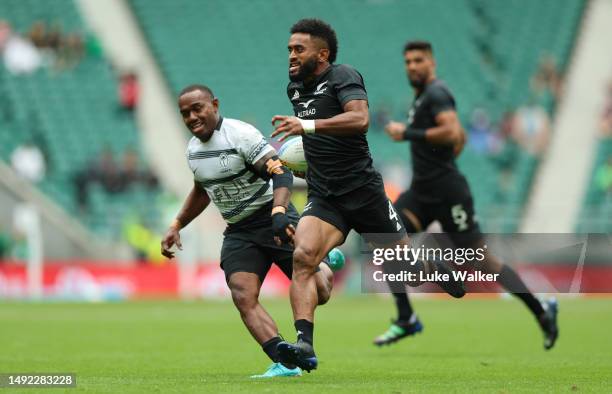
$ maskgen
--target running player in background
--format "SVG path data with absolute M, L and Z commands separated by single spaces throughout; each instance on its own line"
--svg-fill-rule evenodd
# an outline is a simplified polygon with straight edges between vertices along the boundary
M 292 262 L 293 248 L 290 244 L 299 215 L 290 201 L 293 178 L 290 171 L 281 164 L 275 151 L 256 128 L 239 120 L 224 118 L 219 115 L 219 101 L 208 87 L 201 85 L 190 85 L 180 92 L 178 104 L 184 123 L 193 135 L 188 145 L 187 156 L 189 166 L 194 175 L 194 185 L 183 206 L 162 240 L 162 254 L 169 258 L 174 258 L 173 245 L 182 248 L 179 231 L 186 226 L 206 208 L 212 199 L 227 223 L 221 253 L 221 265 L 234 302 L 247 329 L 273 362 L 265 373 L 254 377 L 301 376 L 301 369 L 292 364 L 280 362 L 277 352 L 277 345 L 281 340 L 275 322 L 258 301 L 260 289 L 273 261 L 289 279 L 292 275 Z M 314 278 L 316 285 L 316 303 L 323 304 L 329 299 L 333 283 L 332 267 L 343 264 L 343 257 L 334 252 L 337 260 L 318 264 Z
M 309 371 L 316 368 L 318 363 L 313 347 L 314 313 L 317 304 L 316 275 L 317 262 L 334 247 L 342 244 L 351 229 L 361 234 L 386 234 L 385 241 L 402 245 L 408 244 L 408 237 L 384 190 L 382 178 L 373 167 L 366 136 L 369 124 L 368 101 L 363 79 L 359 72 L 348 65 L 334 64 L 338 46 L 336 34 L 331 26 L 319 19 L 303 19 L 293 25 L 288 45 L 290 82 L 287 88 L 287 95 L 293 106 L 295 116 L 275 115 L 272 120 L 275 130 L 271 137 L 280 135 L 282 140 L 293 135 L 302 135 L 305 155 L 308 166 L 306 177 L 308 188 L 308 200 L 296 231 L 292 281 L 290 294 L 297 336 L 297 343 L 281 342 L 278 346 L 280 359 Z M 457 298 L 464 294 L 462 282 L 450 281 L 437 283 Z M 428 273 L 436 271 L 447 272 L 448 267 L 434 263 L 418 262 L 413 269 Z
M 415 91 L 415 98 L 409 111 L 407 122 L 390 122 L 386 127 L 387 134 L 396 142 L 410 141 L 413 172 L 411 187 L 397 198 L 395 206 L 409 234 L 420 232 L 437 219 L 456 247 L 478 248 L 485 243 L 475 216 L 473 199 L 467 182 L 455 163 L 455 157 L 460 153 L 465 141 L 465 135 L 456 112 L 454 97 L 444 82 L 436 78 L 436 66 L 430 42 L 422 41 L 407 42 L 404 51 L 405 66 L 408 78 Z M 544 334 L 544 346 L 547 350 L 553 347 L 558 336 L 557 319 L 557 302 L 553 299 L 541 303 L 528 289 L 514 270 L 485 249 L 485 259 L 481 268 L 484 272 L 500 274 L 498 282 L 507 290 L 523 301 L 537 320 Z M 420 331 L 424 328 L 412 309 L 404 286 L 392 288 L 398 312 L 398 318 L 385 333 L 375 339 L 375 345 L 389 344 Z

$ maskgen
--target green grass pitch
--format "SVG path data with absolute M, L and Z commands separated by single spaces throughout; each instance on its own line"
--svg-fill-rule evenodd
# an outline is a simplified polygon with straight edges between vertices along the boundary
M 316 348 L 320 363 L 318 370 L 299 378 L 253 381 L 248 375 L 263 372 L 270 362 L 244 328 L 238 314 L 229 301 L 184 303 L 173 301 L 156 301 L 100 304 L 0 303 L 0 372 L 76 372 L 78 387 L 64 392 L 131 392 L 164 393 L 209 392 L 290 392 L 345 393 L 469 392 L 502 393 L 529 392 L 612 392 L 612 298 L 561 298 L 560 303 L 560 340 L 550 353 L 542 350 L 542 338 L 535 321 L 519 301 L 495 299 L 417 299 L 414 304 L 426 328 L 423 333 L 381 350 L 371 345 L 371 339 L 386 328 L 393 311 L 392 300 L 375 296 L 352 297 L 337 297 L 318 310 L 315 331 Z M 279 324 L 282 333 L 289 339 L 294 340 L 289 302 L 285 299 L 263 301 Z M 57 389 L 41 389 L 42 392 L 62 392 Z M 39 390 L 23 389 L 24 394 Z

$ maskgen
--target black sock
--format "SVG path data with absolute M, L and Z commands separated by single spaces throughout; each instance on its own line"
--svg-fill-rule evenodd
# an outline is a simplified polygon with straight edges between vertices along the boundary
M 508 266 L 504 264 L 499 276 L 499 283 L 507 290 L 514 295 L 521 299 L 538 319 L 545 312 L 539 300 L 535 298 L 533 294 L 529 291 L 524 283 L 515 271 Z
M 280 362 L 277 350 L 277 345 L 283 340 L 279 336 L 275 336 L 261 345 L 263 350 L 270 359 L 274 362 Z M 297 366 L 281 362 L 284 366 L 290 369 L 293 369 Z
M 277 345 L 283 340 L 278 336 L 276 336 L 267 341 L 261 345 L 263 350 L 267 355 L 273 362 L 277 362 L 279 361 L 277 349 Z
M 294 324 L 295 328 L 298 333 L 298 340 L 300 339 L 312 345 L 313 343 L 313 338 L 314 324 L 304 319 L 299 319 L 301 320 L 296 320 Z
M 406 284 L 394 281 L 388 281 L 387 283 L 391 293 L 393 295 L 398 313 L 397 321 L 404 321 L 408 322 L 413 314 L 413 311 L 406 292 Z M 392 261 L 388 261 L 383 264 L 383 271 L 388 274 L 397 274 L 399 269 L 403 268 L 405 266 Z M 411 268 L 422 269 L 422 265 L 418 263 L 410 267 Z
M 409 301 L 408 296 L 405 292 L 399 293 L 392 293 L 395 300 L 396 305 L 398 312 L 398 316 L 397 320 L 400 321 L 408 322 L 413 314 L 413 310 Z

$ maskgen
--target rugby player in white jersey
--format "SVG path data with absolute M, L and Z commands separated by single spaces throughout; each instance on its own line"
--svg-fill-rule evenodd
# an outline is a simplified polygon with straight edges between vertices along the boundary
M 221 117 L 219 113 L 219 101 L 209 87 L 202 85 L 189 85 L 179 93 L 178 105 L 183 121 L 193 136 L 189 142 L 187 152 L 188 164 L 194 175 L 194 184 L 180 211 L 170 226 L 162 241 L 162 254 L 169 258 L 174 258 L 173 245 L 182 248 L 179 231 L 186 226 L 204 210 L 212 200 L 218 208 L 227 223 L 221 253 L 221 265 L 234 302 L 246 327 L 273 363 L 264 374 L 252 377 L 301 376 L 301 370 L 297 366 L 280 362 L 277 352 L 277 345 L 281 340 L 276 323 L 258 301 L 259 291 L 272 263 L 276 264 L 289 279 L 292 274 L 293 237 L 299 216 L 290 201 L 293 178 L 291 172 L 281 164 L 274 149 L 256 128 L 242 121 Z M 329 298 L 333 282 L 333 275 L 330 267 L 339 268 L 345 259 L 337 249 L 332 257 L 323 260 L 316 275 L 318 303 L 323 305 Z

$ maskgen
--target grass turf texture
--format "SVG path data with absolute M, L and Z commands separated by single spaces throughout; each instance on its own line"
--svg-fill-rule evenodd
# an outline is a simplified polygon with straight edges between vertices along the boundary
M 320 364 L 318 370 L 299 378 L 253 381 L 248 375 L 263 372 L 270 362 L 247 332 L 230 302 L 139 302 L 108 304 L 54 304 L 0 303 L 0 372 L 77 372 L 78 391 L 99 392 L 331 392 L 335 393 L 352 392 L 494 392 L 498 393 L 531 392 L 609 392 L 612 388 L 612 299 L 560 299 L 560 340 L 551 352 L 542 350 L 542 338 L 535 321 L 520 302 L 495 299 L 444 300 L 440 299 L 416 300 L 415 306 L 425 326 L 424 333 L 390 347 L 376 348 L 370 343 L 373 337 L 386 329 L 393 309 L 391 300 L 372 296 L 353 298 L 337 298 L 319 309 L 315 329 L 315 341 Z M 294 337 L 288 300 L 263 300 L 287 338 L 293 341 Z M 23 393 L 34 393 L 34 389 L 22 389 Z

